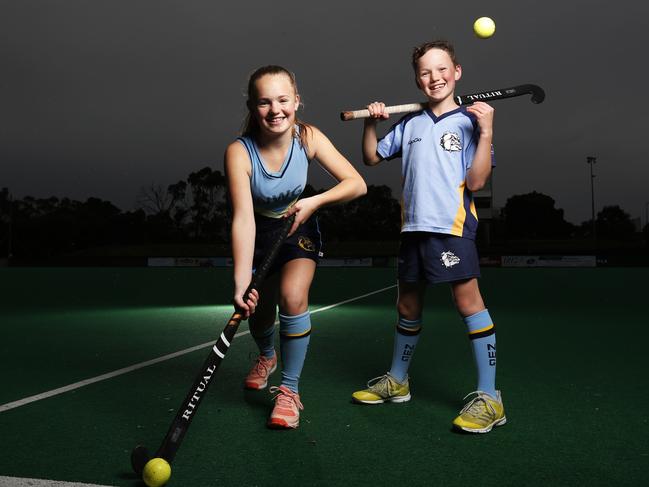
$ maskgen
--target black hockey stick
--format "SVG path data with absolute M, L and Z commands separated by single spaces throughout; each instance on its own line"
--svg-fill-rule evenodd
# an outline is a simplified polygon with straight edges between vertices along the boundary
M 542 103 L 545 98 L 545 92 L 540 86 L 532 84 L 526 84 L 503 89 L 487 91 L 464 95 L 455 96 L 454 99 L 458 105 L 467 105 L 477 101 L 487 101 L 496 100 L 526 95 L 531 95 L 531 101 L 536 104 Z M 413 103 L 401 105 L 390 106 L 386 106 L 385 111 L 389 114 L 414 112 L 426 108 L 428 105 L 427 101 L 422 103 Z M 343 111 L 340 115 L 341 120 L 346 121 L 362 118 L 369 118 L 369 111 L 366 109 L 351 111 Z
M 162 443 L 156 452 L 155 457 L 151 457 L 147 448 L 141 445 L 136 446 L 133 450 L 131 456 L 132 469 L 140 476 L 147 462 L 153 458 L 162 458 L 171 464 L 209 386 L 213 381 L 214 376 L 236 334 L 239 325 L 244 319 L 243 311 L 236 309 L 210 352 L 193 384 L 178 411 Z M 255 273 L 251 282 L 243 296 L 247 297 L 253 289 L 258 289 L 270 268 L 294 221 L 295 216 L 290 216 L 283 224 L 275 241 Z

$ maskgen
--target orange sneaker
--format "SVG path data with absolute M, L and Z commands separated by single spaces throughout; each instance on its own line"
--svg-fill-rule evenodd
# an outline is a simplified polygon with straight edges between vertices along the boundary
M 277 356 L 276 354 L 271 358 L 267 358 L 261 355 L 257 358 L 253 366 L 245 379 L 245 389 L 261 390 L 267 387 L 269 376 L 277 369 Z
M 276 394 L 274 398 L 275 405 L 268 421 L 268 427 L 276 429 L 291 428 L 297 428 L 299 425 L 299 411 L 303 409 L 303 405 L 300 401 L 299 395 L 283 385 L 278 387 L 273 386 L 269 390 L 271 394 Z

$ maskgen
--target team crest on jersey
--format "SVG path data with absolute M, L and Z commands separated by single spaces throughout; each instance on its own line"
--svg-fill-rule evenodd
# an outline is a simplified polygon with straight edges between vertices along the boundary
M 460 258 L 458 257 L 450 251 L 446 251 L 441 253 L 441 257 L 440 259 L 446 268 L 449 268 L 459 263 L 460 262 Z
M 462 150 L 462 145 L 460 137 L 457 133 L 453 132 L 445 132 L 442 136 L 440 140 L 440 144 L 443 149 L 450 152 L 458 151 Z
M 310 252 L 314 252 L 315 250 L 315 246 L 311 239 L 307 237 L 300 236 L 298 239 L 298 246 L 304 250 Z

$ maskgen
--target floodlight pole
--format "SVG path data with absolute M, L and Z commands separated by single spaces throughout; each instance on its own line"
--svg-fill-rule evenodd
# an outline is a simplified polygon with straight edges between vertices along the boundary
M 596 243 L 597 239 L 596 223 L 595 212 L 594 184 L 595 175 L 593 168 L 597 161 L 597 157 L 587 156 L 587 163 L 590 167 L 590 172 L 591 194 L 591 210 L 593 239 Z

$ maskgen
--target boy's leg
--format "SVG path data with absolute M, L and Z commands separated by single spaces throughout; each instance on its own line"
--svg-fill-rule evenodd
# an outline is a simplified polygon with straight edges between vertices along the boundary
M 505 424 L 506 420 L 500 392 L 495 387 L 496 367 L 496 343 L 495 326 L 485 306 L 478 287 L 477 279 L 472 279 L 452 283 L 453 296 L 458 310 L 467 326 L 477 370 L 478 379 L 476 392 L 471 394 L 475 396 L 465 406 L 453 423 L 457 427 L 465 431 L 483 433 L 490 431 L 492 427 Z
M 422 315 L 423 301 L 426 285 L 423 281 L 414 283 L 399 281 L 397 310 L 399 315 L 399 319 L 395 329 L 392 362 L 389 374 L 401 384 L 408 378 L 408 371 L 413 354 L 419 339 L 422 326 Z
M 387 374 L 370 381 L 366 389 L 352 393 L 353 401 L 366 404 L 377 404 L 387 402 L 407 402 L 410 398 L 408 375 L 408 369 L 418 341 L 421 329 L 423 300 L 426 285 L 422 282 L 412 283 L 399 280 L 399 295 L 397 307 L 399 314 L 399 320 L 396 326 L 392 362 L 390 370 Z
M 473 279 L 452 283 L 453 296 L 458 310 L 462 317 L 468 329 L 468 336 L 470 340 L 477 370 L 477 390 L 485 392 L 494 397 L 496 396 L 495 378 L 496 374 L 496 340 L 495 327 L 487 309 L 486 309 L 478 287 L 477 279 Z

